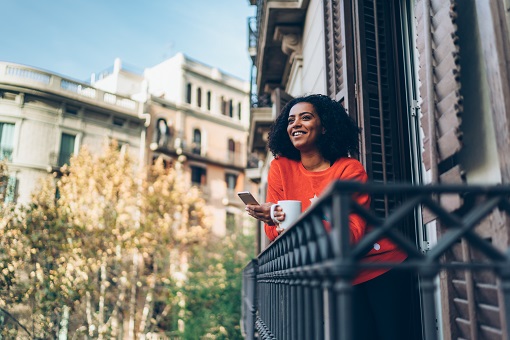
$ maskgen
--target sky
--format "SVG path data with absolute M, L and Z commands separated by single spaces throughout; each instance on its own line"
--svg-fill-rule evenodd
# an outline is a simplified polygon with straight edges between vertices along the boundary
M 144 68 L 151 67 L 181 52 L 191 58 L 247 81 L 249 80 L 251 62 L 248 52 L 247 18 L 255 15 L 255 6 L 250 6 L 249 0 L 2 0 L 1 4 L 0 23 L 0 60 L 29 66 L 49 71 L 75 80 L 88 81 L 92 73 L 98 73 L 113 66 L 115 58 L 121 58 L 123 66 L 142 72 Z

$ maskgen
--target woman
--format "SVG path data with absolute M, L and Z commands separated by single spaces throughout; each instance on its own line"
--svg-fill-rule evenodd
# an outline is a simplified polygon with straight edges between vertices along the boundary
M 250 215 L 264 222 L 266 235 L 272 242 L 282 231 L 273 221 L 270 216 L 270 207 L 279 200 L 293 199 L 302 201 L 302 208 L 304 212 L 331 182 L 338 179 L 367 182 L 367 174 L 359 161 L 349 157 L 350 154 L 357 152 L 359 143 L 359 129 L 345 111 L 341 104 L 323 95 L 309 95 L 291 100 L 283 109 L 270 129 L 268 146 L 275 158 L 271 163 L 268 176 L 267 202 L 260 205 L 248 205 L 246 209 Z M 353 281 L 354 289 L 353 304 L 354 308 L 353 315 L 355 339 L 410 339 L 405 326 L 410 324 L 407 320 L 410 314 L 406 306 L 408 302 L 401 298 L 402 291 L 409 289 L 409 281 L 406 273 L 384 269 L 366 270 L 359 273 Z M 367 262 L 402 262 L 408 256 L 387 238 L 377 242 L 363 260 Z M 356 244 L 365 235 L 367 227 L 366 222 L 357 215 L 351 214 L 349 227 L 351 242 Z M 357 203 L 368 208 L 371 201 L 366 193 L 355 196 Z M 274 215 L 276 220 L 281 221 L 285 220 L 285 214 L 281 207 L 276 207 Z

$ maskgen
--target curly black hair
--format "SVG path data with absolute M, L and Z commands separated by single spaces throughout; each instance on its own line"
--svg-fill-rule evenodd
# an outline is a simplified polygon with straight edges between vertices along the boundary
M 304 102 L 309 103 L 313 106 L 320 119 L 322 126 L 325 127 L 325 134 L 321 135 L 317 143 L 322 156 L 329 161 L 333 162 L 342 157 L 357 154 L 359 147 L 359 136 L 360 130 L 353 120 L 346 112 L 342 105 L 338 102 L 325 95 L 317 94 L 313 94 L 295 98 L 288 102 L 283 108 L 280 114 L 271 126 L 268 138 L 268 148 L 275 157 L 281 156 L 295 160 L 300 160 L 300 151 L 294 147 L 287 132 L 288 118 L 291 108 L 298 103 Z

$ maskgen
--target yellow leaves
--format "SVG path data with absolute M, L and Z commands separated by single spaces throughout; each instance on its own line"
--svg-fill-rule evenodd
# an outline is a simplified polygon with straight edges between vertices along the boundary
M 188 268 L 184 261 L 192 245 L 203 245 L 210 241 L 210 228 L 204 201 L 199 190 L 188 187 L 181 172 L 164 167 L 160 159 L 149 169 L 140 169 L 126 154 L 121 154 L 115 146 L 108 146 L 101 155 L 93 155 L 85 148 L 71 158 L 70 164 L 59 179 L 51 176 L 41 182 L 38 191 L 33 195 L 31 208 L 26 210 L 10 210 L 0 221 L 0 249 L 5 249 L 4 254 L 10 255 L 0 265 L 1 275 L 8 275 L 25 270 L 25 283 L 29 275 L 32 285 L 22 292 L 25 299 L 37 297 L 39 303 L 45 299 L 44 294 L 49 290 L 54 301 L 47 302 L 51 308 L 60 308 L 64 305 L 74 306 L 77 300 L 84 301 L 87 293 L 96 300 L 103 284 L 105 303 L 112 306 L 118 302 L 119 292 L 123 288 L 123 301 L 130 301 L 131 288 L 136 290 L 137 298 L 155 284 L 175 285 L 175 278 L 181 287 L 186 284 Z M 224 276 L 225 268 L 214 266 L 208 274 Z M 43 322 L 47 328 L 49 323 L 42 314 L 34 315 L 34 322 Z M 137 253 L 142 260 L 134 261 Z M 56 201 L 57 188 L 59 197 Z

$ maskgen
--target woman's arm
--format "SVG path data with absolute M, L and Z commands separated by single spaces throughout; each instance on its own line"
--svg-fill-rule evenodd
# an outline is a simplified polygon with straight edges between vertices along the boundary
M 343 172 L 339 179 L 342 180 L 356 181 L 364 183 L 367 182 L 368 178 L 367 174 L 362 165 L 362 164 L 357 161 L 349 164 Z M 349 214 L 350 228 L 350 239 L 351 243 L 358 243 L 365 234 L 367 225 L 366 221 L 360 216 L 356 214 Z M 355 194 L 353 197 L 359 205 L 368 209 L 370 206 L 370 198 L 368 194 Z

